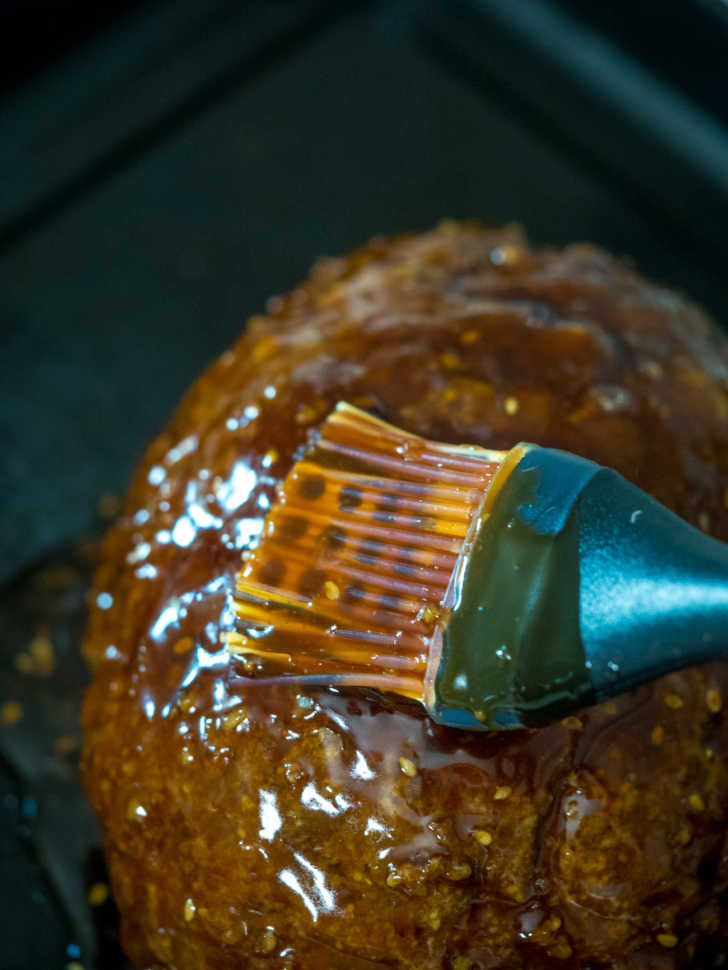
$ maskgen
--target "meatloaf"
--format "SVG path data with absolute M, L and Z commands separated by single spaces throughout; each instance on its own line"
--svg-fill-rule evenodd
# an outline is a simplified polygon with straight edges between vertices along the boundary
M 533 249 L 517 227 L 494 230 L 470 223 L 444 223 L 431 232 L 374 241 L 348 256 L 320 261 L 306 282 L 250 319 L 240 339 L 195 382 L 135 473 L 121 519 L 108 536 L 95 584 L 85 649 L 94 677 L 85 702 L 83 780 L 101 822 L 125 948 L 138 967 L 183 970 L 552 970 L 705 967 L 719 965 L 728 949 L 728 666 L 714 665 L 681 672 L 539 731 L 464 733 L 434 725 L 417 704 L 366 691 L 255 684 L 239 658 L 229 656 L 220 633 L 234 629 L 235 575 L 301 445 L 340 399 L 429 438 L 506 450 L 520 439 L 562 448 L 614 467 L 693 524 L 728 540 L 728 342 L 698 307 L 591 245 Z

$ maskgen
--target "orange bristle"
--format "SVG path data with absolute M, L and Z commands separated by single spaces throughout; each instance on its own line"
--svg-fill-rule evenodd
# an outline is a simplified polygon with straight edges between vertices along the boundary
M 447 595 L 456 562 L 505 453 L 435 443 L 406 433 L 347 404 L 339 404 L 323 425 L 316 440 L 286 477 L 264 526 L 260 544 L 251 553 L 237 579 L 238 631 L 223 635 L 233 655 L 254 655 L 272 661 L 281 673 L 389 690 L 422 700 L 430 641 L 447 611 Z

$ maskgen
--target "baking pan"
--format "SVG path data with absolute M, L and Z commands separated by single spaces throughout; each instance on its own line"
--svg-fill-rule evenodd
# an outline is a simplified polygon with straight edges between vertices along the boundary
M 609 26 L 574 4 L 485 0 L 374 4 L 270 3 L 262 14 L 239 4 L 186 2 L 141 5 L 117 29 L 95 37 L 0 104 L 0 177 L 13 193 L 0 204 L 0 325 L 5 349 L 0 362 L 0 416 L 4 457 L 0 511 L 0 622 L 0 702 L 7 705 L 0 728 L 0 845 L 2 853 L 0 965 L 6 970 L 64 967 L 123 968 L 95 825 L 77 784 L 78 708 L 86 677 L 78 646 L 84 619 L 86 588 L 99 541 L 136 460 L 195 374 L 234 339 L 248 314 L 260 311 L 269 295 L 291 287 L 319 255 L 347 250 L 374 234 L 424 227 L 444 216 L 476 216 L 493 223 L 519 219 L 537 242 L 594 241 L 634 261 L 646 273 L 694 295 L 721 320 L 728 320 L 728 259 L 722 239 L 728 220 L 728 139 L 723 118 L 711 100 Z M 694 15 L 722 31 L 723 10 L 705 2 Z

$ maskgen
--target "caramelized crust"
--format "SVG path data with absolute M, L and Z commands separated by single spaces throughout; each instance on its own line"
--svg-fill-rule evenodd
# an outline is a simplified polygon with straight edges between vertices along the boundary
M 533 251 L 517 231 L 448 224 L 426 234 L 375 241 L 347 257 L 320 262 L 306 283 L 250 321 L 243 337 L 191 388 L 168 427 L 151 446 L 132 483 L 123 517 L 108 537 L 96 580 L 86 650 L 95 675 L 85 703 L 84 783 L 102 823 L 127 952 L 139 966 L 183 970 L 363 970 L 378 967 L 400 970 L 573 970 L 708 967 L 727 944 L 728 667 L 716 666 L 684 672 L 538 732 L 474 736 L 436 727 L 412 704 L 360 691 L 240 686 L 247 660 L 229 655 L 220 634 L 235 630 L 234 577 L 306 435 L 342 399 L 427 438 L 505 450 L 521 439 L 570 450 L 617 469 L 690 521 L 728 540 L 728 347 L 699 309 L 589 245 Z

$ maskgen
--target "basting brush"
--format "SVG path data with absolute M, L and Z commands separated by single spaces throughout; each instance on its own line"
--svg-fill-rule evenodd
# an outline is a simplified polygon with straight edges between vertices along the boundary
M 728 651 L 728 546 L 701 533 L 612 470 L 565 452 L 522 443 L 505 452 L 432 442 L 405 432 L 343 402 L 328 416 L 280 487 L 278 497 L 265 521 L 261 539 L 237 576 L 237 631 L 224 635 L 232 655 L 261 657 L 277 679 L 288 676 L 318 683 L 376 688 L 419 700 L 437 723 L 468 728 L 535 727 L 668 672 L 724 656 Z

